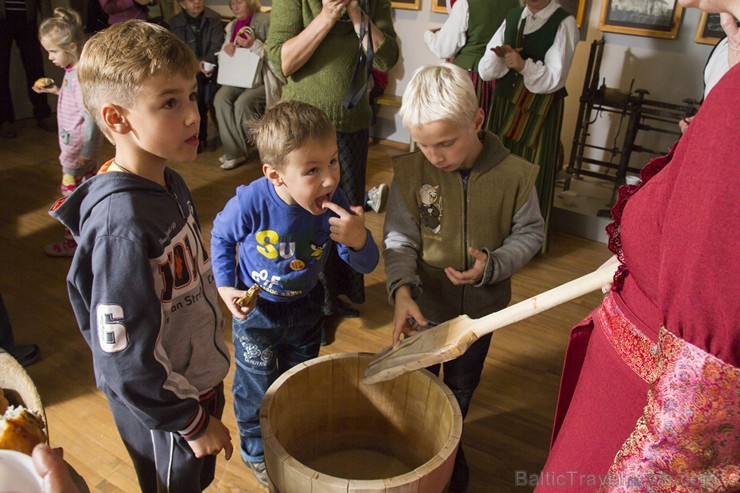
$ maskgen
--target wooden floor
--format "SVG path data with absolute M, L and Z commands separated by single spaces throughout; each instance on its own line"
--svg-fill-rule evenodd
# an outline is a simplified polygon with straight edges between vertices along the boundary
M 60 173 L 56 135 L 39 130 L 32 120 L 19 122 L 20 138 L 0 141 L 0 284 L 18 343 L 36 343 L 41 347 L 42 359 L 28 369 L 46 406 L 52 447 L 64 447 L 66 460 L 84 477 L 93 492 L 134 492 L 138 490 L 133 468 L 119 438 L 104 397 L 95 387 L 90 352 L 78 331 L 66 296 L 65 277 L 70 260 L 47 258 L 41 250 L 44 244 L 61 239 L 63 228 L 47 215 L 48 207 L 57 196 Z M 564 351 L 570 328 L 600 302 L 600 294 L 592 294 L 495 333 L 484 371 L 464 428 L 463 441 L 472 476 L 469 492 L 524 492 L 533 489 L 516 484 L 518 476 L 538 473 L 546 458 Z M 535 258 L 513 281 L 514 302 L 592 271 L 610 256 L 603 244 L 555 233 L 550 256 Z M 345 320 L 337 326 L 335 342 L 322 349 L 322 354 L 351 351 L 378 351 L 389 343 L 392 311 L 386 300 L 383 264 L 366 278 L 367 301 L 359 319 Z M 229 172 L 218 169 L 218 150 L 208 150 L 193 163 L 172 166 L 184 176 L 193 193 L 208 242 L 212 220 L 239 185 L 253 180 L 261 174 L 254 163 Z M 229 463 L 220 458 L 216 478 L 209 492 L 254 492 L 263 491 L 236 455 Z M 390 156 L 400 151 L 380 145 L 371 147 L 368 171 L 368 186 L 391 181 Z M 367 224 L 380 244 L 384 214 L 368 213 Z M 229 392 L 224 420 L 237 444 L 238 436 Z M 112 149 L 107 143 L 101 158 L 111 157 Z M 225 382 L 230 389 L 234 365 Z M 231 349 L 229 327 L 226 336 Z

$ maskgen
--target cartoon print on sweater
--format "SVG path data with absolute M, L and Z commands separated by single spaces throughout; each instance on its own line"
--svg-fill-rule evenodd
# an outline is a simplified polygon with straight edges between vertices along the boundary
M 303 290 L 298 288 L 301 284 L 300 280 L 289 275 L 290 271 L 297 272 L 305 269 L 321 259 L 329 243 L 329 232 L 321 230 L 312 230 L 302 234 L 294 234 L 282 235 L 278 232 L 273 230 L 264 230 L 256 233 L 254 237 L 257 244 L 255 248 L 268 261 L 261 264 L 262 269 L 252 271 L 251 278 L 263 288 L 266 292 L 287 297 L 298 296 L 304 294 Z
M 419 192 L 421 201 L 421 205 L 419 207 L 421 227 L 428 228 L 433 233 L 439 233 L 441 228 L 442 210 L 441 204 L 442 200 L 439 194 L 439 185 L 435 186 L 427 184 L 423 184 L 420 188 Z

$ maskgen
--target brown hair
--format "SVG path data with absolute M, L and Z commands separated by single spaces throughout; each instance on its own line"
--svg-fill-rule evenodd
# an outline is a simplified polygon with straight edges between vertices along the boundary
M 100 109 L 105 102 L 111 102 L 129 108 L 133 107 L 147 78 L 162 73 L 169 77 L 180 75 L 187 78 L 194 78 L 198 70 L 198 61 L 193 51 L 173 34 L 163 27 L 139 20 L 131 20 L 114 24 L 104 30 L 97 33 L 85 44 L 78 67 L 78 76 L 85 106 L 98 125 L 108 138 L 112 137 L 101 119 Z
M 268 163 L 277 169 L 282 168 L 286 161 L 288 155 L 293 151 L 304 146 L 307 142 L 324 140 L 336 137 L 336 130 L 324 111 L 306 103 L 294 100 L 278 103 L 269 109 L 260 119 L 248 121 L 244 124 L 247 131 L 258 150 L 262 163 Z

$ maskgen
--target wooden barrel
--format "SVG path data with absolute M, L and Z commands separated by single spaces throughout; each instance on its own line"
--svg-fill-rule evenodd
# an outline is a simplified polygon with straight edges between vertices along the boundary
M 366 385 L 361 382 L 364 370 L 373 356 L 368 353 L 344 353 L 320 357 L 300 365 L 283 374 L 267 391 L 261 407 L 260 416 L 267 471 L 273 486 L 279 493 L 332 492 L 408 492 L 429 493 L 442 492 L 450 478 L 462 429 L 462 416 L 454 395 L 437 377 L 425 370 L 409 373 L 383 383 Z

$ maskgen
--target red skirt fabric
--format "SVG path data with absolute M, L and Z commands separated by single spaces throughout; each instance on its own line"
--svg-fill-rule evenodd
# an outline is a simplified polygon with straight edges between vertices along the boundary
M 584 492 L 597 490 L 612 464 L 616 453 L 632 432 L 645 406 L 648 386 L 647 382 L 626 363 L 610 341 L 609 335 L 614 331 L 604 324 L 619 322 L 624 326 L 639 331 L 629 317 L 636 318 L 616 294 L 611 294 L 618 312 L 608 319 L 599 313 L 608 309 L 605 302 L 572 330 L 565 361 L 553 432 L 553 445 L 546 464 L 537 482 L 537 492 Z M 647 341 L 656 342 L 654 338 L 643 337 Z

